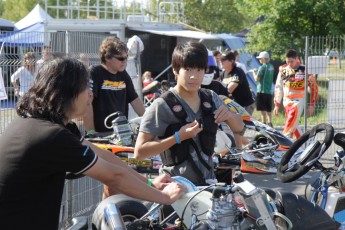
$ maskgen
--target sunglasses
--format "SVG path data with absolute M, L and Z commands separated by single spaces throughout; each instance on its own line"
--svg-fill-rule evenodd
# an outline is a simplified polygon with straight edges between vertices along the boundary
M 113 56 L 113 57 L 122 62 L 127 60 L 128 58 L 128 56 L 124 57 L 120 56 Z

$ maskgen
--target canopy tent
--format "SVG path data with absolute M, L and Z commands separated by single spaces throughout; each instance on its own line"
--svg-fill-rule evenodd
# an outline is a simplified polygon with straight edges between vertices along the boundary
M 53 19 L 50 15 L 43 10 L 39 4 L 37 4 L 30 13 L 29 12 L 26 16 L 16 23 L 15 22 L 15 27 L 19 30 L 30 27 L 31 26 L 38 23 L 42 23 L 42 28 L 43 26 L 43 22 Z
M 39 4 L 37 4 L 30 13 L 29 13 L 22 19 L 14 24 L 17 30 L 9 32 L 0 35 L 0 42 L 1 46 L 44 46 L 44 37 L 45 27 L 44 22 L 53 18 L 48 14 L 41 8 Z

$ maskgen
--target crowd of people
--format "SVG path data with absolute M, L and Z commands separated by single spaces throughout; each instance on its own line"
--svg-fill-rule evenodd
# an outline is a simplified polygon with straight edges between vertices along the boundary
M 130 77 L 125 70 L 128 57 L 128 49 L 125 43 L 116 37 L 105 38 L 99 48 L 99 64 L 90 66 L 88 62 L 70 58 L 53 58 L 50 54 L 50 46 L 45 49 L 38 67 L 34 53 L 27 53 L 24 57 L 23 65 L 11 78 L 20 98 L 16 108 L 18 116 L 10 125 L 0 138 L 0 214 L 5 220 L 5 229 L 36 228 L 43 225 L 45 229 L 57 229 L 60 205 L 66 173 L 83 174 L 98 180 L 104 184 L 104 198 L 114 194 L 123 193 L 136 198 L 170 205 L 185 192 L 184 186 L 173 181 L 172 176 L 183 176 L 198 185 L 215 183 L 217 178 L 213 170 L 212 156 L 215 143 L 216 133 L 220 123 L 226 124 L 236 136 L 236 146 L 240 148 L 248 142 L 243 135 L 245 130 L 241 115 L 230 110 L 223 102 L 219 95 L 230 97 L 247 110 L 251 116 L 255 108 L 261 112 L 263 122 L 272 126 L 272 113 L 274 99 L 274 114 L 278 114 L 279 105 L 282 98 L 287 118 L 283 134 L 299 137 L 298 121 L 303 109 L 304 95 L 302 91 L 306 80 L 312 89 L 311 104 L 307 112 L 312 115 L 317 97 L 317 84 L 312 75 L 305 77 L 304 66 L 300 64 L 296 51 L 290 49 L 286 54 L 286 64 L 280 67 L 274 94 L 272 90 L 274 68 L 267 52 L 262 52 L 257 57 L 262 65 L 253 75 L 257 84 L 257 98 L 254 99 L 246 77 L 247 69 L 239 63 L 239 53 L 234 50 L 211 52 L 201 43 L 192 41 L 176 45 L 172 55 L 172 68 L 177 84 L 165 92 L 146 109 L 135 90 Z M 83 135 L 92 135 L 111 131 L 104 124 L 104 120 L 108 115 L 118 111 L 128 116 L 129 103 L 138 116 L 142 116 L 139 133 L 135 145 L 135 158 L 141 159 L 160 154 L 163 164 L 160 170 L 161 175 L 153 180 L 145 178 L 108 151 L 100 149 L 85 139 Z M 81 134 L 72 119 L 82 117 L 86 132 Z M 152 72 L 146 71 L 142 78 L 144 86 L 152 82 Z M 44 218 L 37 214 L 46 209 Z M 19 214 L 22 221 L 15 221 Z

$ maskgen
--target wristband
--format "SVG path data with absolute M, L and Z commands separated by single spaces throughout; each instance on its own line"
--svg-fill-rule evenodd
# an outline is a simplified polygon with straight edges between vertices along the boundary
M 176 130 L 175 135 L 175 139 L 177 144 L 181 144 L 181 140 L 180 140 L 178 132 Z
M 148 186 L 152 186 L 152 179 L 148 179 L 148 183 L 147 181 Z
M 94 131 L 96 130 L 93 129 L 89 130 L 86 134 L 86 135 L 90 135 L 91 134 L 96 132 Z

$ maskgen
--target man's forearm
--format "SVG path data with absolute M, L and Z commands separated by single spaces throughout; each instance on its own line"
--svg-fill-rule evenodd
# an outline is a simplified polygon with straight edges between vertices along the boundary
M 135 175 L 135 176 L 141 180 L 146 183 L 147 182 L 147 178 L 146 178 L 142 175 L 138 173 L 133 169 L 126 164 L 118 157 L 113 155 L 110 151 L 102 149 L 98 147 L 90 142 L 86 140 L 84 140 L 83 144 L 91 147 L 92 150 L 96 153 L 98 157 L 100 157 L 105 160 L 109 162 L 123 167 L 128 168 L 129 172 L 130 172 Z

